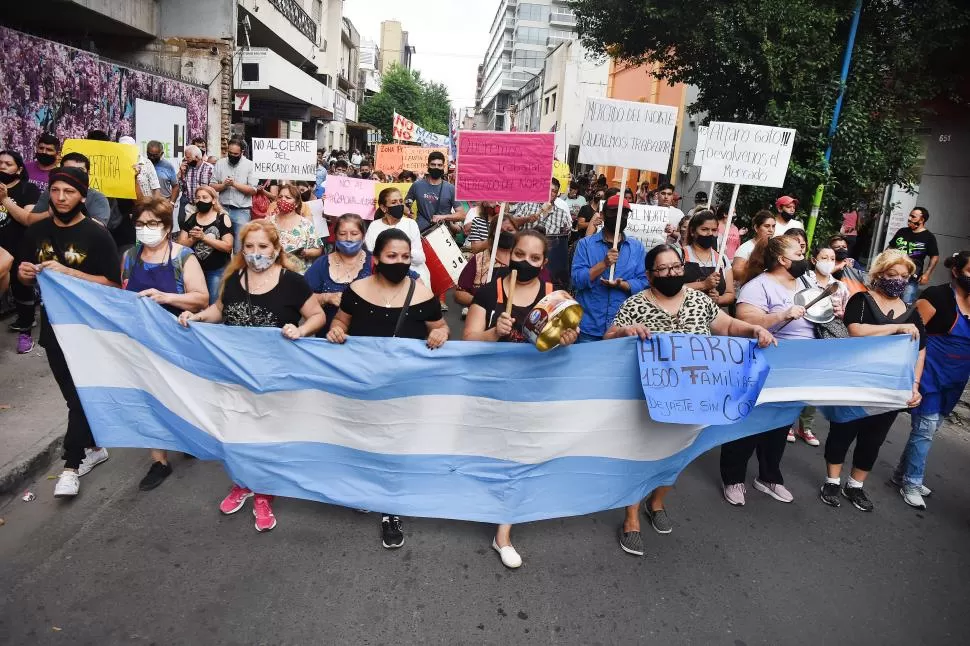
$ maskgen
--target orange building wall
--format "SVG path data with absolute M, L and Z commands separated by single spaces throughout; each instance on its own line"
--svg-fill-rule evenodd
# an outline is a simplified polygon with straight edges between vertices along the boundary
M 607 89 L 607 97 L 622 100 L 636 101 L 677 107 L 679 111 L 677 132 L 674 151 L 672 156 L 675 160 L 679 158 L 680 143 L 686 96 L 686 86 L 681 83 L 672 86 L 652 75 L 653 65 L 633 66 L 613 60 L 610 65 Z M 657 185 L 659 173 L 628 169 L 627 185 L 636 191 L 638 184 L 647 181 L 652 187 Z M 597 172 L 605 174 L 611 186 L 620 187 L 622 169 L 618 167 L 598 167 Z M 671 182 L 676 184 L 679 169 L 675 165 L 672 171 Z

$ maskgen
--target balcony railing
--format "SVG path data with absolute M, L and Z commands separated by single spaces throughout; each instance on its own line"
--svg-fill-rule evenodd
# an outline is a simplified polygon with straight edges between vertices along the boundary
M 576 25 L 576 18 L 574 14 L 566 13 L 552 12 L 550 16 L 550 23 L 573 25 Z
M 313 43 L 317 43 L 317 25 L 312 19 L 295 0 L 269 0 L 272 5 L 297 29 Z

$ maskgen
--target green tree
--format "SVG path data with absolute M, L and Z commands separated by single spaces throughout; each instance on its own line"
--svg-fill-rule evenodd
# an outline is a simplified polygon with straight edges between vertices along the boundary
M 384 143 L 392 142 L 393 115 L 395 111 L 429 131 L 440 134 L 447 134 L 449 125 L 450 105 L 447 88 L 441 83 L 424 81 L 417 71 L 407 69 L 399 65 L 394 65 L 382 78 L 381 91 L 366 100 L 360 108 L 360 117 L 364 122 L 372 124 L 382 131 Z
M 735 121 L 795 128 L 798 132 L 784 190 L 808 202 L 820 182 L 826 185 L 819 232 L 832 227 L 843 208 L 878 194 L 888 183 L 910 183 L 918 178 L 918 161 L 922 148 L 919 136 L 921 122 L 937 99 L 963 101 L 970 39 L 970 10 L 964 0 L 865 0 L 828 174 L 823 161 L 831 115 L 840 87 L 840 71 L 855 0 L 612 0 L 572 0 L 581 40 L 595 55 L 609 55 L 626 62 L 660 64 L 659 75 L 671 84 L 681 82 L 698 87 L 698 100 L 687 108 L 693 113 L 706 113 L 708 121 Z M 743 189 L 739 213 L 749 214 L 770 203 L 779 189 Z

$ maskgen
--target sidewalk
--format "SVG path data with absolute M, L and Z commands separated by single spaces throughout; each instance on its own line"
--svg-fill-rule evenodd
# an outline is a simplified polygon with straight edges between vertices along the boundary
M 49 371 L 45 352 L 38 344 L 30 354 L 16 355 L 17 335 L 6 331 L 11 318 L 0 319 L 0 496 L 16 492 L 20 485 L 59 457 L 62 438 L 66 427 L 67 411 L 59 390 Z

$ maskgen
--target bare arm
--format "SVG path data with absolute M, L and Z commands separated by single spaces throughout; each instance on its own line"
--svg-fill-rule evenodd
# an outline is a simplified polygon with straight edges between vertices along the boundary
M 752 305 L 746 303 L 742 303 L 737 305 L 737 318 L 745 322 L 763 327 L 769 329 L 793 317 L 790 314 L 797 306 L 784 311 L 780 311 L 775 313 L 767 313 Z M 801 316 L 804 314 L 803 308 L 796 308 L 802 311 Z
M 486 330 L 485 309 L 479 305 L 472 304 L 469 308 L 463 332 L 463 340 L 476 341 L 499 341 L 501 337 L 498 332 L 498 327 L 493 327 Z
M 311 295 L 302 306 L 300 311 L 304 321 L 298 328 L 301 336 L 306 337 L 316 334 L 326 324 L 326 318 L 320 304 L 315 295 Z

